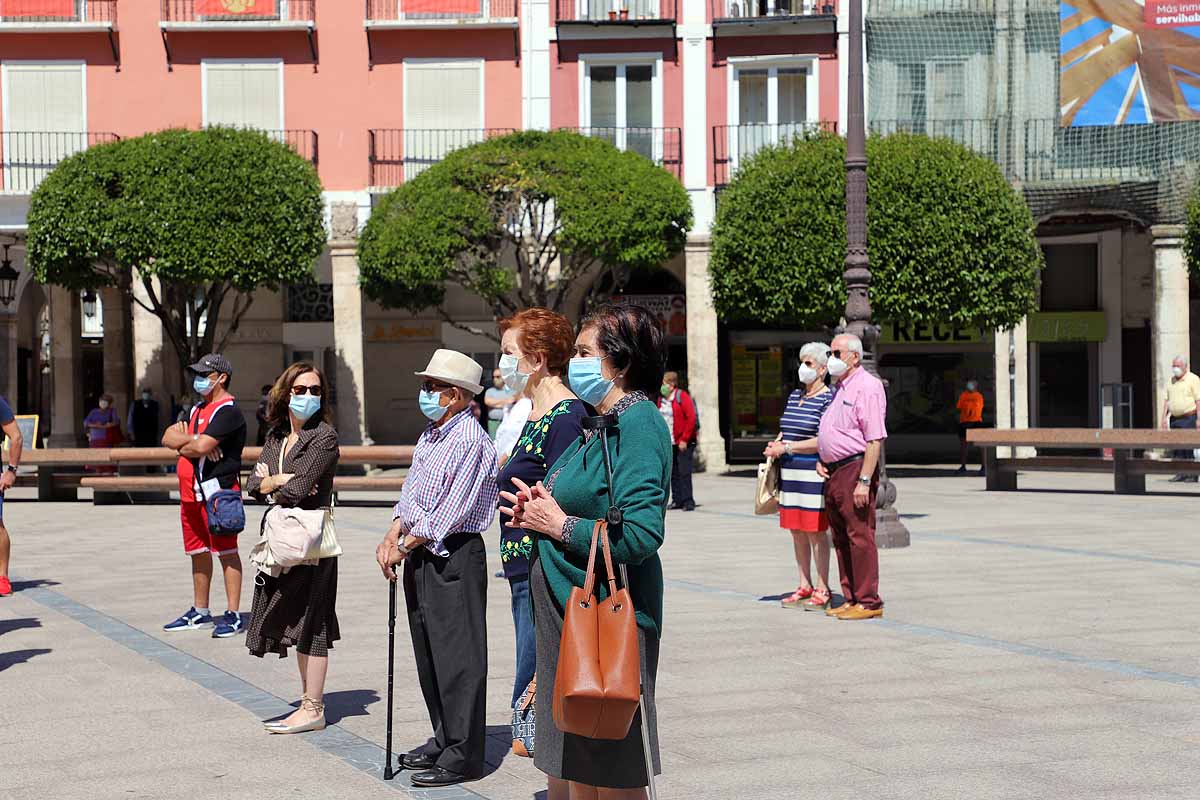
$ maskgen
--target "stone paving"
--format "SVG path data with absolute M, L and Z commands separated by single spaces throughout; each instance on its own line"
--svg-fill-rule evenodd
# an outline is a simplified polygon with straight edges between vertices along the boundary
M 917 468 L 899 471 L 900 509 L 912 533 L 912 547 L 880 554 L 885 619 L 851 624 L 778 607 L 777 597 L 796 586 L 790 543 L 772 520 L 749 514 L 752 478 L 699 476 L 699 512 L 670 514 L 664 557 L 668 586 L 658 697 L 664 764 L 658 795 L 669 798 L 947 798 L 1196 798 L 1200 792 L 1200 686 L 1196 537 L 1199 488 L 1150 479 L 1151 496 L 1117 498 L 1105 476 L 1034 474 L 1019 493 L 984 493 L 982 479 Z M 258 720 L 282 713 L 299 692 L 293 659 L 253 659 L 238 640 L 212 640 L 207 633 L 164 634 L 160 626 L 191 604 L 187 565 L 181 552 L 175 506 L 116 507 L 24 502 L 14 490 L 4 510 L 14 537 L 15 596 L 0 599 L 0 798 L 327 798 L 331 796 L 514 800 L 535 797 L 545 783 L 530 761 L 506 754 L 513 653 L 507 585 L 497 578 L 490 585 L 489 776 L 458 789 L 425 791 L 381 779 L 386 657 L 387 587 L 373 563 L 373 550 L 389 519 L 386 507 L 340 507 L 337 515 L 343 544 L 338 603 L 343 636 L 332 656 L 327 699 L 332 727 L 319 734 L 276 738 L 263 733 Z M 397 626 L 396 746 L 405 749 L 429 735 L 403 620 Z

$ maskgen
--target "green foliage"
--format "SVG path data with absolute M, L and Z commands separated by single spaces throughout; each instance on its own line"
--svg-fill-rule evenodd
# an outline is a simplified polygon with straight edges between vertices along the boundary
M 1042 257 L 1031 212 L 994 163 L 951 141 L 907 134 L 868 140 L 868 245 L 872 274 L 871 297 L 874 318 L 910 323 L 931 322 L 998 328 L 1011 327 L 1033 309 Z M 721 318 L 820 327 L 837 322 L 844 308 L 845 207 L 844 141 L 833 135 L 821 134 L 798 138 L 789 144 L 764 149 L 747 162 L 721 196 L 713 237 L 711 271 L 715 305 Z
M 638 154 L 620 151 L 604 141 L 568 132 L 526 131 L 482 142 L 453 152 L 380 200 L 359 240 L 360 281 L 367 296 L 381 303 L 417 311 L 443 305 L 447 284 L 457 284 L 486 301 L 497 317 L 534 304 L 559 309 L 572 285 L 606 267 L 653 268 L 681 251 L 692 218 L 688 194 L 671 175 Z
M 195 350 L 212 345 L 221 304 L 230 291 L 235 297 L 231 331 L 247 308 L 254 289 L 311 279 L 313 263 L 325 244 L 321 184 L 311 164 L 262 132 L 213 127 L 202 131 L 169 130 L 98 146 L 71 156 L 54 168 L 32 194 L 28 219 L 29 262 L 38 281 L 79 289 L 111 285 L 128 287 L 131 280 L 143 280 L 151 294 L 152 311 L 161 318 L 182 359 L 195 357 Z M 204 337 L 189 332 L 203 313 L 209 316 Z M 151 277 L 161 280 L 159 291 L 152 290 Z
M 1186 227 L 1184 241 L 1184 251 L 1191 280 L 1200 282 L 1200 183 L 1197 184 L 1187 206 L 1186 215 Z

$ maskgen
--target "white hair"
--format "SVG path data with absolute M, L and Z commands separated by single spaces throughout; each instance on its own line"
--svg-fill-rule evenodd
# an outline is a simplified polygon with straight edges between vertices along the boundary
M 825 366 L 828 359 L 828 345 L 820 342 L 810 342 L 803 345 L 799 352 L 799 358 L 802 363 L 806 357 L 811 357 L 818 366 Z
M 860 338 L 856 335 L 849 333 L 842 333 L 839 338 L 843 338 L 846 342 L 846 348 L 850 351 L 855 353 L 862 357 L 863 353 L 863 344 Z
M 1182 355 L 1176 355 L 1174 358 L 1172 363 L 1176 362 L 1180 362 L 1186 364 L 1188 363 L 1186 357 Z

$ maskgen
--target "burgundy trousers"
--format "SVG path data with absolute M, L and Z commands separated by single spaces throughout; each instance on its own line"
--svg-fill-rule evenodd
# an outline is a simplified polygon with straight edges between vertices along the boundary
M 878 474 L 872 477 L 867 505 L 860 508 L 854 505 L 853 496 L 862 467 L 862 461 L 858 460 L 842 466 L 832 473 L 825 486 L 825 503 L 840 571 L 843 594 L 847 602 L 860 604 L 869 609 L 880 608 L 883 604 L 878 593 L 878 556 L 875 537 L 876 514 L 875 510 Z

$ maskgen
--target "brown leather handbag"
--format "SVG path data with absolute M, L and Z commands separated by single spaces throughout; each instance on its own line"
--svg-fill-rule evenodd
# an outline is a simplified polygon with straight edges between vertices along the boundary
M 635 613 L 627 586 L 618 590 L 609 544 L 607 522 L 597 521 L 593 531 L 584 588 L 573 587 L 566 606 L 553 697 L 552 713 L 555 724 L 561 731 L 594 739 L 619 740 L 627 736 L 640 699 L 640 657 Z M 598 542 L 603 553 L 610 595 L 605 600 L 597 602 L 594 589 Z

